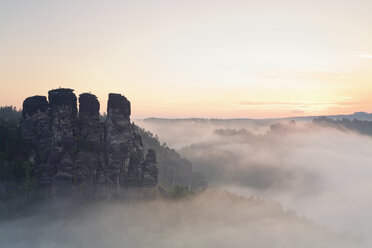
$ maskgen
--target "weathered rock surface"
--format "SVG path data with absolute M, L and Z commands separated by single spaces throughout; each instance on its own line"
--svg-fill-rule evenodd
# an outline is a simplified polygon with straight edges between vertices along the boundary
M 60 195 L 66 195 L 71 194 L 71 184 L 73 177 L 73 152 L 77 147 L 77 99 L 72 89 L 55 89 L 48 92 L 52 131 L 51 149 L 53 153 L 53 157 L 49 161 L 49 166 L 56 168 L 56 173 L 53 177 L 53 193 Z
M 135 185 L 139 184 L 139 173 L 137 170 L 138 166 L 135 166 L 134 170 L 129 171 L 129 168 L 131 155 L 133 156 L 136 154 L 131 154 L 131 147 L 134 145 L 132 141 L 130 125 L 130 103 L 125 97 L 118 94 L 109 94 L 107 113 L 107 118 L 105 122 L 105 142 L 107 163 L 105 164 L 106 178 L 106 183 L 108 191 L 112 192 L 116 191 L 117 187 L 127 179 L 129 185 Z M 136 161 L 137 163 L 141 163 L 141 161 Z
M 83 196 L 83 198 L 93 198 L 98 197 L 98 190 L 101 189 L 100 194 L 100 198 L 104 197 L 101 187 L 97 187 L 97 184 L 104 185 L 104 181 L 100 182 L 96 179 L 100 176 L 104 177 L 103 165 L 104 161 L 104 151 L 103 140 L 104 132 L 103 125 L 100 121 L 99 114 L 100 104 L 95 95 L 88 93 L 84 93 L 79 96 L 79 104 L 78 131 L 78 147 L 75 159 L 75 173 L 73 176 L 73 182 L 79 186 L 79 190 L 74 190 Z
M 51 185 L 53 176 L 56 168 L 47 165 L 50 154 L 52 135 L 51 118 L 49 104 L 45 96 L 34 96 L 26 99 L 23 104 L 22 121 L 21 126 L 25 143 L 30 149 L 29 159 L 36 165 L 34 173 L 39 184 L 43 187 L 47 187 Z
M 77 99 L 72 89 L 57 89 L 49 91 L 49 103 L 44 96 L 29 97 L 23 102 L 22 125 L 22 130 L 25 143 L 31 147 L 30 159 L 37 166 L 34 172 L 38 185 L 52 196 L 75 196 L 89 199 L 102 198 L 111 200 L 122 196 L 132 188 L 136 188 L 136 192 L 142 188 L 147 187 L 143 191 L 147 194 L 157 185 L 158 175 L 156 155 L 152 149 L 147 154 L 146 159 L 141 137 L 132 127 L 130 119 L 131 110 L 129 101 L 123 96 L 119 94 L 109 94 L 107 113 L 107 118 L 104 123 L 100 122 L 99 110 L 100 104 L 94 94 L 86 93 L 79 95 L 79 114 L 77 107 Z
M 146 155 L 146 159 L 144 165 L 142 169 L 143 172 L 142 177 L 142 184 L 145 185 L 152 185 L 157 182 L 154 181 L 154 179 L 158 177 L 158 172 L 157 165 L 156 154 L 154 150 L 153 149 L 149 149 L 147 154 Z

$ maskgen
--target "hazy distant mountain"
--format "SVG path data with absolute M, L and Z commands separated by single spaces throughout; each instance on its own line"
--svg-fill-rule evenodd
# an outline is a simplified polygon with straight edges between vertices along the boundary
M 267 124 L 271 122 L 274 122 L 282 120 L 286 120 L 290 119 L 292 120 L 311 121 L 315 118 L 322 117 L 326 117 L 332 119 L 340 119 L 344 118 L 349 119 L 368 120 L 372 121 L 372 113 L 362 112 L 357 112 L 347 115 L 335 115 L 313 116 L 290 117 L 278 118 L 268 118 L 264 119 L 244 118 L 219 119 L 217 118 L 163 118 L 159 118 L 153 117 L 149 118 L 145 118 L 144 121 L 155 122 L 175 122 L 179 121 L 202 122 L 208 122 L 215 123 L 224 122 L 222 123 L 231 122 L 260 122 L 263 124 Z

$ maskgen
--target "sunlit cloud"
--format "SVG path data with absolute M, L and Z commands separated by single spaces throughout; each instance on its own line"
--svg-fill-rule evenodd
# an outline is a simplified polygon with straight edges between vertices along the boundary
M 278 111 L 282 110 L 289 111 L 288 114 L 299 115 L 318 115 L 322 113 L 331 109 L 348 109 L 354 107 L 358 107 L 362 104 L 358 102 L 346 101 L 349 99 L 340 99 L 336 101 L 322 101 L 318 102 L 314 101 L 298 102 L 265 101 L 242 101 L 235 104 L 243 108 L 249 109 L 272 110 Z
M 301 110 L 294 110 L 293 109 L 292 114 L 297 115 L 302 115 L 306 113 L 305 111 Z
M 358 57 L 366 59 L 372 59 L 372 54 L 370 53 L 359 52 L 359 53 L 353 55 L 354 57 Z
M 273 107 L 277 106 L 284 107 L 308 107 L 317 106 L 332 107 L 349 106 L 353 106 L 358 105 L 358 103 L 350 102 L 278 102 L 268 102 L 244 101 L 246 102 L 241 102 L 237 103 L 240 105 L 253 106 L 262 106 Z
M 338 78 L 343 79 L 352 79 L 353 77 L 352 76 L 344 75 L 345 76 L 341 76 Z

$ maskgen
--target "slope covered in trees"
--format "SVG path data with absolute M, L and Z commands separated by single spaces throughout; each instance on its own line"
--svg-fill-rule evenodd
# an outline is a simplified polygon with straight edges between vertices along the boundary
M 340 119 L 336 119 L 336 120 L 325 117 L 320 117 L 313 120 L 313 123 L 323 126 L 326 126 L 336 128 L 343 130 L 349 130 L 357 132 L 361 134 L 372 136 L 372 121 L 354 119 L 352 120 L 345 118 Z
M 138 126 L 133 124 L 134 128 L 137 133 L 141 135 L 143 144 L 145 149 L 154 149 L 157 155 L 159 174 L 159 182 L 164 186 L 169 187 L 169 186 L 173 187 L 180 186 L 188 188 L 188 190 L 192 191 L 196 191 L 204 188 L 208 185 L 201 173 L 193 171 L 191 162 L 186 159 L 181 157 L 175 150 L 167 146 L 165 143 L 161 144 L 158 137 L 150 132 Z
M 1 107 L 0 108 L 0 118 L 4 120 L 10 120 L 8 121 L 18 122 L 21 117 L 22 114 L 21 111 L 16 109 L 16 107 L 12 106 L 3 106 Z

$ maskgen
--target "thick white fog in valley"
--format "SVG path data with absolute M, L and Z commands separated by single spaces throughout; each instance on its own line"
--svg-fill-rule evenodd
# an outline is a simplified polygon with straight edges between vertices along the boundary
M 371 178 L 372 172 L 372 137 L 349 131 L 332 128 L 321 127 L 310 122 L 295 123 L 287 121 L 274 125 L 271 129 L 270 122 L 240 121 L 190 121 L 161 121 L 147 120 L 138 122 L 138 124 L 158 135 L 161 141 L 172 147 L 176 147 L 180 154 L 191 161 L 194 169 L 203 173 L 211 187 L 222 188 L 243 196 L 254 196 L 278 202 L 286 209 L 292 209 L 299 215 L 332 230 L 339 231 L 346 231 L 369 238 L 372 234 L 372 226 L 370 216 L 372 216 Z
M 279 247 L 283 248 L 298 247 L 365 247 L 365 241 L 360 237 L 346 233 L 335 233 L 320 227 L 304 219 L 298 218 L 292 211 L 283 211 L 277 203 L 264 201 L 253 198 L 245 199 L 225 192 L 209 190 L 193 198 L 176 201 L 169 201 L 161 200 L 128 204 L 97 204 L 82 208 L 77 206 L 65 206 L 62 202 L 53 207 L 49 206 L 38 214 L 25 218 L 5 222 L 0 225 L 0 233 L 1 247 L 12 247 L 21 248 L 30 247 L 49 248 L 60 247 L 73 248 L 78 247 L 85 248 L 142 247 L 165 248 L 190 247 L 210 248 L 223 247 L 261 247 L 266 248 Z
M 372 0 L 97 0 L 0 0 L 0 248 L 372 248 Z
M 164 142 L 193 163 L 193 169 L 203 173 L 209 185 L 208 190 L 180 199 L 156 199 L 139 202 L 98 202 L 86 204 L 57 201 L 35 207 L 30 212 L 19 217 L 0 221 L 0 247 L 26 248 L 31 247 L 49 248 L 60 247 L 72 248 L 76 247 L 89 248 L 139 247 L 168 248 L 195 247 L 206 248 L 249 247 L 272 248 L 322 247 L 326 248 L 371 247 L 372 226 L 370 218 L 372 214 L 372 200 L 370 191 L 372 187 L 372 137 L 354 132 L 321 126 L 308 122 L 297 123 L 286 121 L 279 124 L 271 121 L 211 121 L 191 120 L 186 121 L 144 120 L 135 123 L 155 134 Z

